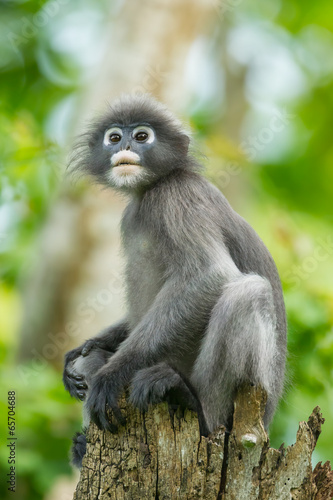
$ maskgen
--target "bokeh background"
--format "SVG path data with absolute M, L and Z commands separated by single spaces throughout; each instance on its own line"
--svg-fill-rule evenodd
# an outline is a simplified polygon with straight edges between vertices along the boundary
M 192 128 L 195 149 L 202 152 L 207 176 L 225 193 L 234 208 L 255 228 L 269 248 L 277 264 L 283 283 L 289 326 L 289 360 L 285 394 L 270 430 L 271 444 L 276 447 L 293 444 L 299 421 L 307 419 L 315 405 L 320 405 L 326 421 L 314 455 L 314 462 L 333 460 L 333 244 L 332 221 L 333 189 L 333 5 L 331 0 L 211 0 L 142 0 L 138 2 L 115 0 L 64 0 L 34 1 L 14 0 L 0 2 L 0 265 L 1 451 L 1 498 L 70 500 L 78 477 L 67 462 L 71 436 L 80 426 L 81 406 L 63 390 L 61 378 L 63 353 L 120 317 L 124 309 L 118 224 L 125 201 L 120 196 L 92 185 L 86 180 L 75 181 L 65 173 L 66 157 L 74 137 L 89 119 L 121 92 L 150 92 L 164 102 Z M 16 390 L 17 432 L 17 493 L 6 493 L 7 458 L 7 392 L 11 390 Z

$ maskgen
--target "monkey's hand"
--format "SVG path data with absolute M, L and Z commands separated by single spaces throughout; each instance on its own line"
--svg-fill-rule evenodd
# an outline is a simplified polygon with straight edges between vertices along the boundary
M 75 361 L 81 356 L 87 356 L 94 349 L 100 347 L 101 343 L 98 338 L 93 338 L 86 341 L 80 346 L 66 353 L 65 358 L 63 376 L 63 382 L 66 390 L 68 390 L 71 396 L 77 398 L 75 399 L 84 400 L 86 396 L 86 392 L 88 388 L 85 378 L 83 374 L 79 373 L 75 367 Z
M 65 356 L 65 361 L 63 375 L 63 382 L 66 390 L 69 391 L 70 395 L 75 398 L 80 400 L 84 400 L 86 396 L 86 392 L 88 388 L 86 381 L 84 376 L 76 370 L 75 365 L 75 361 L 81 354 L 82 346 L 68 352 Z
M 80 356 L 87 357 L 94 351 L 102 350 L 110 353 L 114 353 L 130 332 L 126 319 L 107 328 L 94 337 L 86 341 L 80 346 L 68 352 L 65 356 L 65 363 L 63 375 L 63 380 L 65 388 L 69 391 L 72 396 L 82 400 L 85 399 L 87 389 L 87 385 L 86 381 L 75 365 L 75 362 Z
M 113 433 L 117 432 L 117 423 L 121 425 L 125 425 L 125 420 L 118 405 L 118 399 L 126 385 L 127 385 L 134 374 L 134 367 L 129 363 L 124 364 L 119 364 L 117 359 L 112 358 L 109 363 L 100 369 L 93 378 L 86 403 L 87 408 L 91 419 L 101 430 L 106 429 Z M 116 358 L 117 352 L 114 356 Z M 114 424 L 114 417 L 116 421 Z
M 63 376 L 63 382 L 66 390 L 70 392 L 71 396 L 81 400 L 84 400 L 86 396 L 86 392 L 88 388 L 86 381 L 83 374 L 79 373 L 75 366 L 75 362 L 80 356 L 87 357 L 93 350 L 100 349 L 105 349 L 106 342 L 104 337 L 94 337 L 84 342 L 82 345 L 66 353 L 65 358 Z

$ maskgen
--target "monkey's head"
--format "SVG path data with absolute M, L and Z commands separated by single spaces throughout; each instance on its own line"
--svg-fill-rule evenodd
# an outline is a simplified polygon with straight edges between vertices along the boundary
M 146 96 L 123 96 L 113 103 L 104 116 L 94 122 L 88 131 L 81 136 L 74 150 L 71 163 L 74 168 L 87 172 L 95 177 L 99 182 L 121 190 L 130 191 L 141 191 L 176 169 L 185 169 L 194 168 L 194 160 L 188 154 L 189 138 L 179 121 L 161 104 L 151 97 Z

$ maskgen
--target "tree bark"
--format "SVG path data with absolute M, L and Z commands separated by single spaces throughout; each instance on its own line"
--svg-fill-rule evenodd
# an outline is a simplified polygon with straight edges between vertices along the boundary
M 150 407 L 147 413 L 143 414 L 122 400 L 121 407 L 127 418 L 126 427 L 120 427 L 117 434 L 99 431 L 95 425 L 91 423 L 87 436 L 87 452 L 84 458 L 79 482 L 73 500 L 140 499 L 168 499 L 275 500 L 331 500 L 333 493 L 333 473 L 329 462 L 318 463 L 312 471 L 311 458 L 324 421 L 318 406 L 314 409 L 308 421 L 300 423 L 295 444 L 286 448 L 282 445 L 278 450 L 269 447 L 269 440 L 263 426 L 262 420 L 266 399 L 265 393 L 259 388 L 244 386 L 236 396 L 233 428 L 229 435 L 222 426 L 207 438 L 200 437 L 196 414 L 186 410 L 184 415 L 170 414 L 166 403 Z

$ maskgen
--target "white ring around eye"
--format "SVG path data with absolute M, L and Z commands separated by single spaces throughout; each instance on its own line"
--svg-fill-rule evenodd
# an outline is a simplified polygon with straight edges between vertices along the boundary
M 104 145 L 109 145 L 113 142 L 110 141 L 110 136 L 113 134 L 118 134 L 121 138 L 123 135 L 123 134 L 122 130 L 118 127 L 112 127 L 105 132 L 103 141 Z
M 135 128 L 132 133 L 132 137 L 135 138 L 135 135 L 139 132 L 144 132 L 148 134 L 148 137 L 146 141 L 143 142 L 149 144 L 153 142 L 155 138 L 155 136 L 154 132 L 151 128 L 147 126 L 142 125 Z

